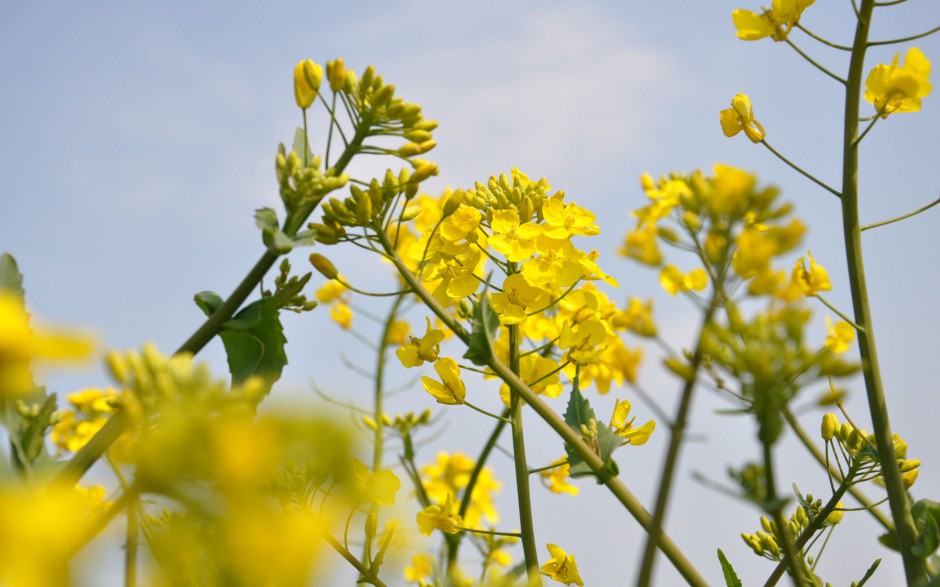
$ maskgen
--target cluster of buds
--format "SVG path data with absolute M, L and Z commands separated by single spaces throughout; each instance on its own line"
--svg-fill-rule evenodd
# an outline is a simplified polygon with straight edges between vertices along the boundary
M 276 160 L 276 171 L 281 197 L 288 211 L 292 212 L 305 205 L 316 205 L 327 193 L 345 186 L 349 179 L 348 174 L 344 173 L 337 175 L 335 169 L 331 168 L 324 171 L 320 169 L 322 159 L 318 156 L 313 158 L 305 165 L 296 151 L 292 151 L 288 154 L 282 143 L 278 149 Z
M 420 206 L 407 204 L 417 195 L 420 182 L 439 172 L 436 164 L 423 160 L 416 159 L 412 161 L 414 169 L 402 168 L 396 176 L 391 170 L 387 170 L 383 180 L 373 179 L 366 190 L 354 185 L 350 185 L 350 196 L 343 200 L 332 198 L 322 204 L 323 216 L 323 223 L 312 223 L 308 226 L 325 239 L 338 238 L 345 233 L 344 226 L 371 226 L 378 220 L 382 220 L 397 201 L 399 196 L 403 196 L 406 203 L 399 220 L 406 221 L 412 219 L 421 212 Z
M 383 413 L 381 417 L 381 423 L 383 427 L 393 428 L 403 435 L 409 434 L 414 429 L 422 425 L 428 424 L 431 419 L 431 410 L 428 409 L 419 414 L 408 412 L 404 414 L 397 414 L 392 418 L 387 414 Z M 371 430 L 376 430 L 378 426 L 374 418 L 367 416 L 363 416 L 362 421 L 365 426 Z
M 836 414 L 828 413 L 823 416 L 821 427 L 821 436 L 826 443 L 838 448 L 846 460 L 851 472 L 855 472 L 856 483 L 869 480 L 880 481 L 880 460 L 878 456 L 874 434 L 869 434 L 863 429 L 859 429 L 847 422 L 840 423 Z M 916 459 L 907 459 L 907 444 L 899 435 L 893 434 L 893 443 L 904 486 L 909 489 L 917 479 L 921 461 Z
M 273 294 L 269 291 L 262 292 L 264 297 L 269 297 L 273 296 L 279 299 L 279 304 L 281 308 L 298 313 L 313 310 L 319 303 L 315 300 L 309 300 L 301 292 L 313 274 L 308 273 L 300 277 L 290 275 L 291 265 L 286 257 L 279 266 L 279 273 L 275 280 L 275 290 Z
M 551 197 L 547 194 L 552 188 L 543 177 L 537 182 L 530 181 L 526 175 L 514 169 L 510 179 L 506 174 L 502 174 L 498 177 L 490 177 L 486 185 L 476 181 L 475 187 L 463 193 L 463 203 L 487 213 L 487 220 L 492 221 L 492 212 L 512 208 L 518 211 L 521 222 L 533 221 L 542 222 L 542 204 Z M 554 197 L 563 198 L 563 192 L 558 192 Z
M 742 533 L 742 539 L 756 554 L 774 561 L 780 561 L 782 557 L 780 546 L 782 539 L 777 523 L 762 515 L 760 521 L 762 529 L 752 534 Z M 800 504 L 787 522 L 787 528 L 791 537 L 798 537 L 813 525 L 823 510 L 822 500 L 813 500 L 812 494 L 808 494 L 804 497 L 800 496 Z M 826 518 L 818 529 L 839 524 L 845 513 L 840 509 L 834 509 Z M 843 503 L 839 502 L 837 508 L 841 508 Z

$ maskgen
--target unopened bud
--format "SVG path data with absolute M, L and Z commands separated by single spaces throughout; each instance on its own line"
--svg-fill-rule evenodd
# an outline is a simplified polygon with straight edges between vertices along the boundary
M 365 525 L 365 534 L 367 539 L 371 539 L 376 535 L 377 531 L 377 513 L 373 511 L 368 514 Z
M 295 68 L 294 73 L 294 80 L 295 98 L 298 106 L 302 109 L 306 109 L 312 104 L 316 97 L 322 78 L 323 71 L 321 66 L 309 59 L 300 61 Z
M 419 183 L 433 175 L 438 175 L 439 171 L 438 165 L 435 163 L 425 163 L 416 168 L 410 179 L 413 183 Z
M 455 212 L 463 202 L 466 194 L 463 189 L 458 189 L 450 195 L 444 204 L 443 209 L 443 216 L 445 217 L 449 216 Z
M 826 413 L 822 420 L 821 433 L 822 439 L 828 442 L 833 439 L 839 426 L 838 420 L 835 414 L 831 413 Z
M 329 259 L 317 253 L 312 253 L 309 258 L 311 263 L 317 271 L 321 273 L 325 277 L 330 280 L 335 279 L 338 275 L 338 271 Z
M 373 95 L 371 102 L 374 107 L 378 107 L 382 106 L 391 99 L 395 89 L 394 85 L 390 84 L 382 87 Z
M 327 76 L 331 90 L 334 92 L 338 92 L 343 88 L 346 78 L 346 71 L 343 58 L 338 58 L 329 62 L 328 61 L 326 68 L 327 72 Z
M 826 522 L 831 525 L 835 525 L 839 523 L 844 517 L 844 511 L 840 508 L 844 508 L 844 504 L 840 501 L 837 505 L 835 509 L 826 517 Z
M 420 143 L 431 139 L 432 135 L 429 131 L 420 129 L 416 129 L 407 132 L 403 134 L 404 138 L 410 141 Z

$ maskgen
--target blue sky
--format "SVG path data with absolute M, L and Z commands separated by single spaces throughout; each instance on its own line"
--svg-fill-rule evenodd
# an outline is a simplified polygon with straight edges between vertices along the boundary
M 615 298 L 656 296 L 659 325 L 675 346 L 687 345 L 698 326 L 690 305 L 659 293 L 654 273 L 614 253 L 632 222 L 627 212 L 643 204 L 638 177 L 729 163 L 758 173 L 763 182 L 777 184 L 810 228 L 806 245 L 829 270 L 835 289 L 827 299 L 849 311 L 838 201 L 742 137 L 723 138 L 716 115 L 738 91 L 749 94 L 771 144 L 836 187 L 839 180 L 842 98 L 839 87 L 782 44 L 741 42 L 735 38 L 729 12 L 738 6 L 758 10 L 758 2 L 674 2 L 511 2 L 201 3 L 181 2 L 17 3 L 0 7 L 0 248 L 15 255 L 24 273 L 29 307 L 46 321 L 90 327 L 108 348 L 137 347 L 148 339 L 169 353 L 185 339 L 202 318 L 191 297 L 201 289 L 229 293 L 263 249 L 251 216 L 255 208 L 279 205 L 272 166 L 278 142 L 290 142 L 300 118 L 292 97 L 291 69 L 302 57 L 324 62 L 340 55 L 357 71 L 373 63 L 403 98 L 423 104 L 426 116 L 440 121 L 433 158 L 442 168 L 427 190 L 466 186 L 515 167 L 548 181 L 599 215 L 601 263 L 622 285 Z M 926 461 L 915 494 L 936 499 L 940 485 L 934 427 L 937 257 L 935 210 L 905 223 L 865 233 L 865 254 L 893 426 L 908 440 L 912 456 Z M 692 431 L 700 441 L 687 446 L 667 529 L 711 582 L 720 579 L 714 548 L 726 551 L 748 585 L 766 576 L 770 566 L 750 554 L 738 536 L 756 529 L 758 512 L 692 482 L 692 469 L 723 480 L 725 467 L 758 457 L 749 421 L 713 415 L 727 405 L 705 390 L 696 397 Z M 869 223 L 908 212 L 938 197 L 936 141 L 940 112 L 932 95 L 921 112 L 882 120 L 862 145 L 862 222 Z M 536 489 L 538 541 L 559 543 L 576 555 L 588 585 L 608 585 L 634 579 L 642 538 L 635 524 L 602 489 L 581 481 L 581 497 L 554 496 Z M 291 361 L 274 401 L 314 408 L 311 384 L 364 404 L 368 383 L 335 366 L 339 355 L 374 360 L 318 312 L 284 319 Z M 836 536 L 824 575 L 838 585 L 860 577 L 872 558 L 885 557 L 875 585 L 901 576 L 898 560 L 874 543 L 875 527 L 856 514 Z M 878 11 L 872 37 L 891 38 L 920 32 L 940 22 L 940 8 L 924 0 Z M 618 453 L 624 482 L 649 504 L 667 439 L 662 433 L 643 448 Z M 837 42 L 850 43 L 853 18 L 849 2 L 819 2 L 805 12 L 803 24 Z M 434 446 L 473 452 L 482 440 L 476 431 L 489 424 L 461 411 L 446 415 L 447 435 Z M 357 283 L 376 289 L 393 287 L 387 269 L 374 261 L 322 249 Z M 781 447 L 785 478 L 822 495 L 826 479 L 788 441 Z M 671 411 L 679 386 L 650 361 L 642 370 L 642 385 Z M 100 368 L 50 379 L 51 388 L 62 393 L 104 381 Z M 533 423 L 528 430 L 537 459 L 554 459 L 562 449 L 548 430 Z M 793 40 L 836 71 L 844 71 L 847 58 L 794 32 Z M 392 410 L 421 409 L 434 405 L 418 388 L 394 396 Z M 511 512 L 512 484 L 507 461 L 493 461 L 504 482 L 504 511 Z M 886 61 L 903 46 L 872 49 L 867 67 Z M 202 353 L 221 375 L 225 369 L 220 344 Z M 864 420 L 863 389 L 855 382 L 850 410 Z M 933 37 L 916 43 L 930 58 L 940 56 L 940 41 Z M 675 584 L 667 562 L 659 563 L 658 585 Z M 354 167 L 356 174 L 382 173 L 379 161 Z M 291 256 L 300 269 L 309 250 Z M 806 416 L 807 426 L 815 430 L 819 414 Z M 612 406 L 615 393 L 595 401 Z M 358 320 L 367 337 L 374 326 Z

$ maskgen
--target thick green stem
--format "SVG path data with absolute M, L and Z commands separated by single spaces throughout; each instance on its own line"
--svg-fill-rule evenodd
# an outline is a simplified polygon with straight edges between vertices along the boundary
M 652 518 L 639 501 L 619 479 L 613 475 L 602 459 L 583 440 L 580 433 L 572 428 L 507 366 L 494 356 L 488 361 L 487 365 L 543 419 L 586 463 L 614 496 L 646 531 L 650 532 Z M 465 344 L 469 344 L 469 334 L 457 321 L 421 284 L 396 253 L 385 234 L 378 232 L 378 237 L 389 258 L 396 267 L 402 277 L 429 309 L 435 313 Z M 707 582 L 666 534 L 662 532 L 659 536 L 658 546 L 688 584 L 694 587 L 708 587 Z
M 917 585 L 927 578 L 924 560 L 913 556 L 912 549 L 918 537 L 912 517 L 909 503 L 897 463 L 876 348 L 862 255 L 858 202 L 858 146 L 857 142 L 860 94 L 862 85 L 864 61 L 874 0 L 863 0 L 859 11 L 846 91 L 843 145 L 842 215 L 847 262 L 856 324 L 863 328 L 857 332 L 870 413 L 892 516 L 897 533 L 908 585 Z
M 651 526 L 650 526 L 643 554 L 641 566 L 637 581 L 637 586 L 648 587 L 651 583 L 655 560 L 656 549 L 665 519 L 665 514 L 680 449 L 682 443 L 700 364 L 703 358 L 702 341 L 706 327 L 711 321 L 722 297 L 724 272 L 720 272 L 715 279 L 714 290 L 704 315 L 702 324 L 690 365 L 691 375 L 684 384 L 677 413 L 670 430 L 670 439 L 665 462 L 661 473 Z
M 525 450 L 522 408 L 524 404 L 518 391 L 510 389 L 510 415 L 515 475 L 522 542 L 529 587 L 541 585 L 541 575 L 539 569 L 537 547 L 535 539 L 531 502 L 528 467 Z M 520 373 L 519 345 L 519 325 L 509 325 L 509 368 L 517 377 Z

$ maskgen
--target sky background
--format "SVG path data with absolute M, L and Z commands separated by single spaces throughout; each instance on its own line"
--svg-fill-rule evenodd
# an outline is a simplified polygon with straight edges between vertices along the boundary
M 644 204 L 638 176 L 731 164 L 757 173 L 762 182 L 779 186 L 810 230 L 805 244 L 830 273 L 834 289 L 826 298 L 850 314 L 838 201 L 741 136 L 726 140 L 717 117 L 737 92 L 749 94 L 771 145 L 837 188 L 840 180 L 842 89 L 783 44 L 737 41 L 729 13 L 738 6 L 759 11 L 758 1 L 492 2 L 202 3 L 172 2 L 3 3 L 0 15 L 0 249 L 15 255 L 25 276 L 28 306 L 44 322 L 87 327 L 97 333 L 103 347 L 125 349 L 150 341 L 171 353 L 203 320 L 192 295 L 206 289 L 227 295 L 263 251 L 252 213 L 262 206 L 280 207 L 273 170 L 277 143 L 290 143 L 301 116 L 293 101 L 291 71 L 298 60 L 343 58 L 357 72 L 372 63 L 406 100 L 422 103 L 426 117 L 440 121 L 432 153 L 442 173 L 424 184 L 430 193 L 465 186 L 518 166 L 532 178 L 541 177 L 598 215 L 602 234 L 590 245 L 601 251 L 601 265 L 622 284 L 612 299 L 654 296 L 659 328 L 674 347 L 688 346 L 698 330 L 698 316 L 689 303 L 660 292 L 654 272 L 615 254 L 632 221 L 628 212 Z M 925 460 L 914 495 L 938 499 L 936 302 L 940 264 L 935 229 L 939 212 L 932 211 L 906 222 L 864 233 L 865 258 L 893 428 L 907 439 L 911 457 Z M 763 581 L 773 566 L 751 554 L 738 535 L 758 529 L 758 511 L 691 480 L 693 470 L 724 483 L 726 468 L 759 458 L 753 427 L 748 418 L 715 415 L 730 404 L 704 389 L 695 398 L 691 428 L 667 522 L 668 532 L 711 583 L 722 582 L 714 549 L 723 548 L 747 586 Z M 644 535 L 604 488 L 582 479 L 577 499 L 534 487 L 537 542 L 558 544 L 575 555 L 588 586 L 632 583 L 636 575 Z M 937 198 L 939 96 L 929 96 L 922 112 L 882 120 L 862 144 L 860 173 L 863 225 L 909 212 Z M 372 366 L 374 356 L 317 311 L 283 318 L 291 361 L 271 400 L 292 409 L 326 410 L 312 392 L 313 384 L 342 400 L 367 406 L 370 383 L 340 366 L 341 356 Z M 899 559 L 876 543 L 877 529 L 864 513 L 845 516 L 819 569 L 836 586 L 861 577 L 873 558 L 886 558 L 870 585 L 898 585 L 902 576 Z M 650 507 L 668 437 L 664 425 L 646 446 L 617 452 L 623 481 Z M 418 456 L 430 462 L 436 449 L 477 453 L 491 424 L 469 410 L 448 410 L 442 418 L 443 434 Z M 872 39 L 903 37 L 929 29 L 940 21 L 940 5 L 928 0 L 877 10 Z M 804 13 L 803 24 L 835 42 L 850 44 L 855 19 L 848 2 L 820 1 Z M 779 448 L 781 490 L 793 482 L 822 497 L 829 483 L 788 435 Z M 393 288 L 390 270 L 376 261 L 320 247 L 355 284 L 372 290 Z M 640 371 L 642 387 L 672 413 L 680 386 L 650 358 Z M 546 463 L 563 453 L 561 442 L 533 417 L 527 431 L 531 464 Z M 107 381 L 101 368 L 48 378 L 50 389 L 63 393 Z M 848 54 L 828 49 L 797 32 L 791 38 L 824 64 L 844 75 Z M 390 413 L 439 407 L 414 383 L 390 400 Z M 497 453 L 492 462 L 503 482 L 504 530 L 515 526 L 510 461 Z M 653 415 L 628 388 L 590 397 L 599 414 L 608 414 L 616 397 L 630 399 L 641 422 Z M 481 384 L 468 390 L 480 406 L 498 407 L 494 386 Z M 866 70 L 909 47 L 911 43 L 870 50 Z M 226 371 L 221 344 L 214 343 L 201 354 L 220 376 Z M 849 410 L 867 425 L 863 387 L 855 380 Z M 99 564 L 88 584 L 119 585 L 120 575 Z M 666 561 L 659 560 L 657 586 L 681 582 Z M 940 42 L 934 37 L 915 42 L 933 60 L 940 54 Z M 359 315 L 355 327 L 374 340 L 378 328 Z M 352 168 L 357 177 L 385 171 L 376 162 Z M 815 433 L 822 412 L 808 411 L 803 423 Z M 298 271 L 304 271 L 308 249 L 290 256 Z M 810 405 L 821 389 L 808 389 L 796 405 Z M 820 305 L 813 338 L 825 338 Z M 412 327 L 423 332 L 423 314 L 413 312 Z M 397 383 L 412 382 L 414 373 L 399 372 Z M 671 260 L 687 268 L 692 261 L 673 254 Z M 564 411 L 564 396 L 551 404 Z M 322 151 L 322 135 L 310 143 Z M 380 315 L 385 305 L 367 305 Z

